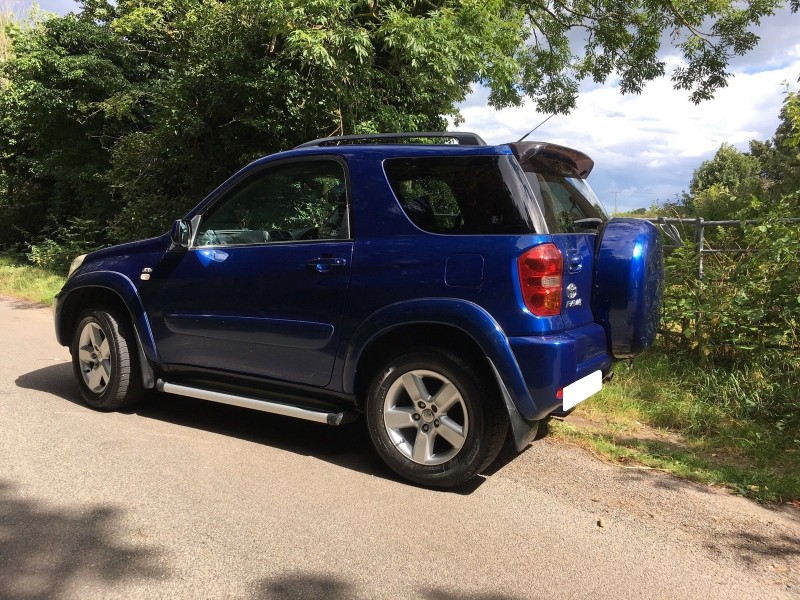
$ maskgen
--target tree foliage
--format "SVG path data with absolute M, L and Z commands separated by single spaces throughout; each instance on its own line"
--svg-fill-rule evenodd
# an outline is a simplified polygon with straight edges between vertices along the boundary
M 4 45 L 0 63 L 0 237 L 7 246 L 61 234 L 71 218 L 93 219 L 109 242 L 155 234 L 246 161 L 328 134 L 445 128 L 447 116 L 458 121 L 456 106 L 476 84 L 488 88 L 490 104 L 498 108 L 519 105 L 528 97 L 543 112 L 569 111 L 574 105 L 579 83 L 587 78 L 599 82 L 618 75 L 623 92 L 636 92 L 667 69 L 659 53 L 666 42 L 684 58 L 671 77 L 696 103 L 726 84 L 729 60 L 752 49 L 759 40 L 749 29 L 781 5 L 780 0 L 719 1 L 675 0 L 263 0 L 84 0 L 78 13 L 41 19 L 27 27 L 5 20 L 2 25 Z

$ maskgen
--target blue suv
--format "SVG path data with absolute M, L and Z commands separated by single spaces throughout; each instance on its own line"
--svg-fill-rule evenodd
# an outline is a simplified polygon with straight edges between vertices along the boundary
M 55 304 L 56 339 L 71 350 L 75 376 L 85 403 L 99 410 L 130 409 L 149 389 L 335 425 L 363 416 L 375 449 L 389 467 L 408 480 L 435 488 L 460 485 L 491 465 L 507 437 L 519 452 L 535 437 L 539 424 L 554 414 L 563 414 L 599 390 L 612 371 L 612 360 L 636 356 L 652 344 L 659 321 L 663 274 L 660 234 L 648 221 L 608 218 L 586 180 L 594 164 L 586 154 L 559 145 L 533 142 L 489 146 L 477 135 L 465 133 L 410 133 L 326 138 L 257 160 L 227 180 L 162 236 L 109 248 L 76 258 Z

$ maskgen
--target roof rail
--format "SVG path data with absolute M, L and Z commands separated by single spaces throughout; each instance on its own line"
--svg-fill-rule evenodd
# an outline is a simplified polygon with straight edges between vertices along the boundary
M 403 140 L 432 139 L 439 138 L 453 140 L 459 145 L 482 146 L 487 145 L 485 141 L 475 133 L 465 132 L 406 132 L 402 133 L 390 133 L 350 135 L 321 138 L 298 145 L 296 148 L 345 145 L 352 144 L 383 143 L 397 143 Z

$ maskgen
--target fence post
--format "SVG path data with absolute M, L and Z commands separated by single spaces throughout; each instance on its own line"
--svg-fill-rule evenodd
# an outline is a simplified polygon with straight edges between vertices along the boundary
M 696 251 L 698 255 L 698 279 L 703 280 L 703 261 L 704 239 L 704 218 L 697 218 L 695 221 L 695 225 L 694 242 Z
M 704 239 L 704 218 L 697 218 L 695 221 L 694 243 L 698 258 L 698 268 L 697 272 L 698 282 L 701 282 L 703 278 L 703 261 Z M 702 335 L 702 323 L 703 316 L 698 305 L 698 309 L 695 315 L 695 340 L 697 343 L 698 356 L 701 362 L 704 362 L 704 341 Z

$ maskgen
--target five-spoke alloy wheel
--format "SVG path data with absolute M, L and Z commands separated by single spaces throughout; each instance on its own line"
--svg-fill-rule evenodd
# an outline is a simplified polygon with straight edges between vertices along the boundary
M 87 321 L 80 332 L 78 344 L 78 362 L 85 386 L 92 392 L 101 395 L 108 385 L 111 378 L 111 359 L 110 344 L 107 336 L 99 324 L 95 321 Z
M 487 467 L 497 455 L 504 441 L 507 425 L 507 416 L 486 381 L 462 359 L 448 352 L 431 350 L 409 353 L 392 359 L 374 380 L 369 392 L 366 409 L 369 432 L 376 449 L 388 466 L 404 477 L 421 484 L 438 487 L 449 487 L 463 483 Z
M 143 389 L 134 333 L 125 316 L 118 316 L 112 311 L 102 308 L 92 308 L 82 313 L 75 327 L 71 348 L 73 368 L 84 401 L 94 408 L 108 411 L 129 408 L 137 402 L 143 394 Z
M 407 372 L 395 380 L 388 390 L 384 402 L 383 418 L 387 433 L 398 450 L 413 462 L 424 465 L 437 465 L 445 463 L 456 455 L 464 445 L 469 427 L 467 408 L 458 388 L 442 374 L 428 370 L 419 369 Z

